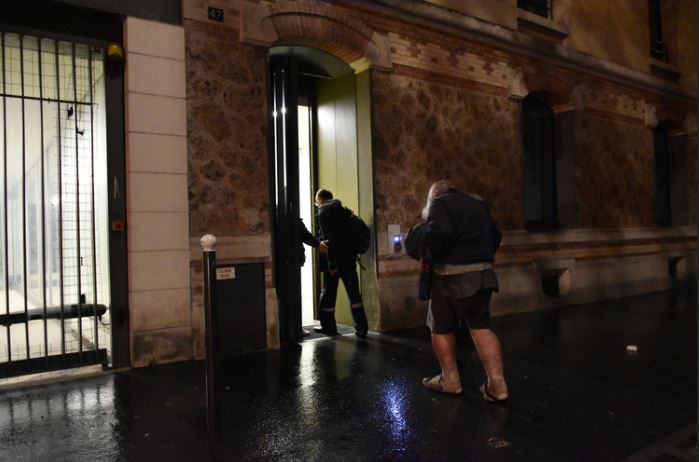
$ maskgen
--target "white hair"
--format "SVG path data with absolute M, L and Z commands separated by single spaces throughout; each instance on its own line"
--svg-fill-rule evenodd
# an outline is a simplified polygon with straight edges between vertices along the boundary
M 426 204 L 422 211 L 422 219 L 427 220 L 429 209 L 434 198 L 445 193 L 447 191 L 454 188 L 453 184 L 447 180 L 441 180 L 433 183 L 429 190 Z

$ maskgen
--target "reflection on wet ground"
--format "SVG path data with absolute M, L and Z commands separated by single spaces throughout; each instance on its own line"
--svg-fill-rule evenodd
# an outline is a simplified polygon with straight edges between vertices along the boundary
M 633 456 L 635 461 L 696 459 L 696 297 L 693 291 L 657 294 L 583 306 L 497 318 L 493 324 L 503 343 L 511 398 L 506 407 L 483 402 L 477 390 L 484 377 L 470 339 L 460 338 L 459 355 L 464 393 L 460 396 L 442 396 L 422 388 L 419 378 L 437 372 L 426 329 L 421 329 L 388 335 L 370 335 L 365 341 L 348 336 L 308 341 L 272 352 L 261 352 L 222 361 L 222 437 L 213 441 L 206 436 L 203 362 L 195 362 L 130 371 L 77 381 L 0 393 L 0 461 L 32 461 L 289 460 L 387 460 L 444 461 L 459 460 L 614 461 Z M 626 352 L 626 345 L 637 345 L 638 352 Z

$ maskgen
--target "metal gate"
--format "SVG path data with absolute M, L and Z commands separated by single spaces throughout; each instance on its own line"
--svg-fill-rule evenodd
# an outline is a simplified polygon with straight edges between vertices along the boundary
M 0 31 L 0 150 L 2 154 L 0 165 L 0 377 L 4 377 L 108 362 L 111 343 L 108 306 L 110 301 L 105 93 L 104 51 L 101 47 L 4 31 Z

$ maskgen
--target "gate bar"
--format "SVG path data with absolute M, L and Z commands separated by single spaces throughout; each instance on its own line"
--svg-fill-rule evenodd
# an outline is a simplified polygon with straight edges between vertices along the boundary
M 60 292 L 61 320 L 61 355 L 65 364 L 66 353 L 65 342 L 65 328 L 63 308 L 65 295 L 64 291 L 63 230 L 63 197 L 62 156 L 62 132 L 61 121 L 60 80 L 60 51 L 59 40 L 54 41 L 56 76 L 56 90 L 59 100 L 57 105 L 58 157 L 58 194 L 59 198 L 58 205 L 59 206 L 58 215 L 59 269 Z
M 82 291 L 81 284 L 81 256 L 80 209 L 79 164 L 78 129 L 79 112 L 76 104 L 74 112 L 75 146 L 75 172 L 76 176 L 75 180 L 76 224 L 76 235 L 77 239 L 76 244 L 77 261 L 76 259 L 77 269 L 76 273 L 77 279 L 77 292 L 78 322 L 79 338 L 78 343 L 80 360 L 82 360 L 83 344 L 82 316 L 80 316 L 81 304 L 81 295 Z M 78 99 L 77 92 L 76 49 L 76 45 L 73 41 L 72 46 L 72 64 L 73 80 L 74 100 L 77 104 Z
M 42 275 L 43 313 L 44 341 L 44 350 L 45 362 L 47 369 L 49 365 L 47 309 L 46 256 L 46 211 L 45 188 L 45 156 L 44 125 L 44 102 L 40 101 L 40 120 L 41 132 L 40 136 L 41 150 L 40 156 L 41 168 L 41 223 Z M 38 52 L 39 96 L 40 100 L 43 100 L 43 63 L 42 38 L 37 36 L 38 44 Z
M 92 223 L 92 262 L 93 284 L 93 305 L 94 327 L 94 340 L 93 344 L 96 357 L 97 357 L 99 348 L 98 321 L 96 305 L 97 303 L 97 269 L 96 246 L 96 223 L 95 200 L 95 171 L 94 164 L 95 160 L 94 145 L 94 122 L 93 99 L 93 67 L 92 50 L 88 48 L 88 74 L 90 118 L 90 138 L 91 160 L 91 190 L 92 208 L 91 213 Z
M 62 307 L 55 306 L 43 308 L 30 309 L 26 314 L 22 312 L 16 312 L 9 315 L 0 315 L 0 325 L 8 326 L 14 324 L 26 323 L 33 320 L 48 319 L 56 319 L 60 317 L 62 308 L 64 316 L 70 319 L 78 318 L 78 310 L 77 305 L 73 304 Z M 105 314 L 107 310 L 106 305 L 93 305 L 93 311 L 97 317 Z M 93 314 L 82 310 L 81 315 L 85 317 L 91 316 Z M 82 306 L 90 308 L 90 303 Z
M 4 231 L 4 285 L 5 293 L 6 313 L 9 317 L 9 270 L 8 239 L 8 212 L 7 207 L 8 201 L 7 174 L 7 124 L 6 95 L 6 80 L 7 78 L 5 52 L 5 39 L 6 35 L 3 31 L 0 35 L 0 44 L 2 47 L 3 87 L 3 190 L 4 202 L 3 209 Z M 12 361 L 11 342 L 11 330 L 9 326 L 7 328 L 7 352 L 8 356 L 7 369 L 9 375 L 11 368 Z
M 55 98 L 48 98 L 40 99 L 42 98 L 26 95 L 25 94 L 24 99 L 28 101 L 37 101 L 50 102 L 48 103 L 54 102 L 68 104 L 72 104 L 75 102 L 71 100 L 66 100 L 58 98 L 54 99 Z M 88 106 L 90 103 L 79 102 L 75 103 L 79 106 Z M 16 97 L 16 95 L 6 94 L 4 92 L 0 94 L 0 96 Z
M 24 98 L 25 92 L 24 65 L 24 35 L 19 35 L 20 59 L 20 79 L 22 103 L 21 106 L 22 130 L 22 205 L 22 255 L 23 281 L 22 279 L 24 302 L 24 309 L 25 315 L 28 315 L 27 261 L 27 243 L 26 220 L 26 125 L 25 102 Z M 31 358 L 30 353 L 29 330 L 29 323 L 25 323 L 25 329 L 26 353 L 27 361 Z M 27 372 L 28 370 L 28 362 L 27 363 Z

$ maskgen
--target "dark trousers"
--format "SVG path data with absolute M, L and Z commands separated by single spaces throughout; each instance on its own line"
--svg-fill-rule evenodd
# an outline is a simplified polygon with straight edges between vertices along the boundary
M 355 262 L 340 267 L 334 277 L 327 271 L 323 271 L 323 287 L 321 292 L 319 306 L 321 310 L 328 312 L 334 312 L 336 301 L 339 282 L 341 278 L 345 288 L 351 305 L 357 305 L 363 303 L 359 288 L 359 280 L 356 271 Z
M 319 306 L 320 311 L 319 316 L 323 329 L 330 331 L 336 330 L 335 316 L 334 315 L 339 281 L 341 278 L 344 285 L 349 299 L 352 306 L 351 313 L 356 327 L 360 330 L 366 331 L 367 323 L 359 287 L 359 281 L 356 269 L 356 264 L 353 262 L 338 268 L 337 273 L 333 276 L 327 271 L 323 271 L 323 286 L 320 297 Z

